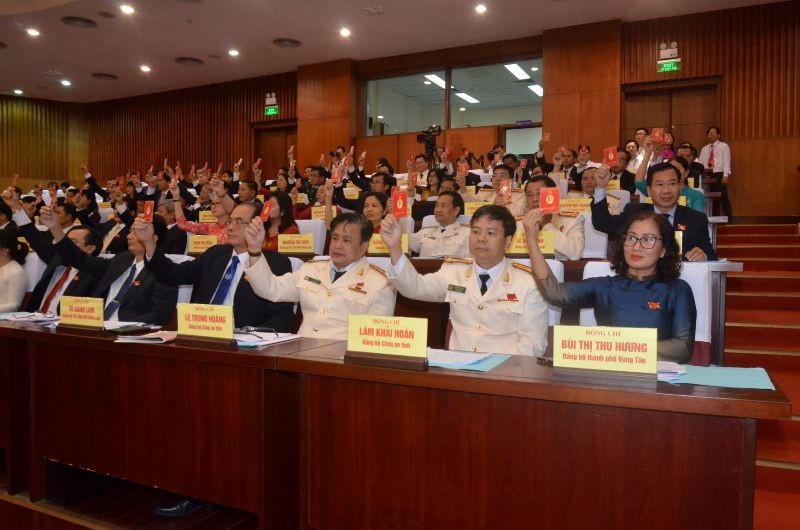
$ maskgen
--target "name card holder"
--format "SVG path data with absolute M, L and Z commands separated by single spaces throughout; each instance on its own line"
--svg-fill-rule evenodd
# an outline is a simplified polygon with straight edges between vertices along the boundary
M 174 343 L 183 346 L 204 348 L 208 346 L 208 343 L 213 343 L 223 346 L 228 345 L 235 349 L 235 342 L 233 338 L 233 310 L 232 306 L 206 304 L 194 304 L 182 303 L 177 305 L 178 334 Z
M 428 371 L 427 350 L 427 319 L 406 317 L 360 315 L 348 315 L 348 346 L 343 360 L 346 364 L 417 371 Z
M 85 331 L 89 331 L 92 336 L 105 335 L 103 314 L 104 310 L 104 299 L 100 298 L 66 296 L 62 296 L 59 303 L 60 311 L 58 327 L 81 329 Z

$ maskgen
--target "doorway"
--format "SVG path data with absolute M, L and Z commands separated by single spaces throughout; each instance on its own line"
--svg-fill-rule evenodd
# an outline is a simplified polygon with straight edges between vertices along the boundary
M 685 82 L 657 83 L 624 88 L 623 122 L 621 143 L 634 138 L 636 128 L 646 127 L 652 129 L 659 126 L 674 136 L 674 147 L 683 142 L 691 142 L 699 151 L 706 142 L 706 129 L 713 125 L 719 126 L 720 111 L 719 106 L 719 82 L 716 78 Z
M 261 166 L 262 170 L 262 181 L 275 180 L 279 167 L 288 166 L 287 152 L 290 146 L 295 145 L 295 152 L 297 152 L 297 132 L 296 125 L 284 126 L 264 128 L 256 128 L 255 132 L 254 151 L 255 158 L 261 158 L 262 162 Z M 302 174 L 302 168 L 297 170 Z

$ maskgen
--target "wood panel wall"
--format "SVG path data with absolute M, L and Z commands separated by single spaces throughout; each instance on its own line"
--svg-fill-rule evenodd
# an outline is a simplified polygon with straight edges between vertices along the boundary
M 85 109 L 84 105 L 6 96 L 0 96 L 0 180 L 5 181 L 4 186 L 8 185 L 13 174 L 21 175 L 19 185 L 25 192 L 35 183 L 52 180 L 60 181 L 79 177 L 79 166 L 88 156 Z
M 620 133 L 620 71 L 621 21 L 608 21 L 599 23 L 544 31 L 543 40 L 543 86 L 544 90 L 543 103 L 542 131 L 551 133 L 551 141 L 545 148 L 546 156 L 551 157 L 558 146 L 567 145 L 573 148 L 582 143 L 591 145 L 595 153 L 602 153 L 602 148 L 617 144 Z
M 222 161 L 228 169 L 241 157 L 249 164 L 254 155 L 254 138 L 253 125 L 261 123 L 290 121 L 296 118 L 297 100 L 297 73 L 288 73 L 91 104 L 87 105 L 90 167 L 97 176 L 112 177 L 124 174 L 129 168 L 146 170 L 150 164 L 160 165 L 165 157 L 172 162 L 177 160 L 187 167 L 192 163 L 202 164 L 207 161 L 213 166 Z M 264 116 L 265 97 L 268 92 L 275 92 L 280 108 L 280 116 Z
M 702 14 L 638 22 L 622 25 L 622 85 L 713 76 L 721 77 L 721 126 L 724 140 L 732 146 L 732 180 L 730 189 L 735 215 L 800 215 L 800 203 L 797 199 L 796 167 L 800 160 L 800 2 L 792 1 Z M 682 62 L 681 71 L 667 74 L 656 74 L 658 43 L 676 41 Z M 783 190 L 773 195 L 767 190 Z
M 298 102 L 297 125 L 297 158 L 299 164 L 318 163 L 320 153 L 327 153 L 339 145 L 349 147 L 351 140 L 355 135 L 357 114 L 356 107 L 356 93 L 355 64 L 351 59 L 343 60 L 300 67 L 297 74 L 297 94 Z

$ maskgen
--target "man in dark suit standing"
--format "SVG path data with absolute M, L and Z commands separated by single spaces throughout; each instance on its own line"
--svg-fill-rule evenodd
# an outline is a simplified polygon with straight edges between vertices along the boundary
M 235 327 L 253 326 L 268 327 L 280 332 L 292 332 L 294 322 L 293 303 L 273 303 L 255 295 L 247 280 L 243 281 L 243 270 L 249 258 L 245 236 L 245 228 L 252 218 L 260 214 L 252 204 L 244 204 L 236 207 L 231 213 L 227 229 L 228 243 L 211 247 L 195 260 L 177 264 L 166 258 L 163 251 L 157 248 L 152 223 L 146 223 L 140 215 L 134 223 L 134 232 L 145 248 L 146 266 L 160 280 L 171 285 L 195 284 L 195 302 L 205 304 L 233 305 Z M 264 251 L 265 256 L 273 273 L 278 276 L 291 272 L 291 265 L 287 257 L 274 252 Z
M 610 179 L 609 170 L 603 165 L 598 172 L 592 207 L 592 221 L 595 229 L 610 235 L 615 234 L 633 213 L 642 209 L 648 209 L 667 216 L 676 232 L 682 232 L 682 251 L 684 259 L 688 261 L 697 261 L 716 260 L 717 256 L 710 242 L 708 228 L 708 219 L 704 214 L 678 204 L 681 184 L 680 174 L 676 168 L 668 163 L 659 163 L 649 167 L 646 180 L 648 193 L 654 204 L 640 203 L 636 204 L 632 203 L 628 204 L 620 215 L 611 215 L 608 210 L 605 187 Z
M 111 259 L 90 256 L 83 252 L 69 239 L 59 225 L 55 215 L 49 210 L 42 213 L 41 220 L 49 228 L 53 235 L 53 246 L 64 264 L 76 268 L 81 272 L 90 274 L 100 280 L 95 284 L 90 296 L 105 299 L 104 320 L 114 320 L 162 325 L 167 324 L 171 319 L 176 307 L 178 288 L 158 281 L 153 273 L 145 268 L 144 259 L 144 246 L 130 231 L 127 236 L 128 249 L 117 254 Z M 156 216 L 153 222 L 154 231 L 156 239 L 165 237 L 166 226 L 163 220 Z

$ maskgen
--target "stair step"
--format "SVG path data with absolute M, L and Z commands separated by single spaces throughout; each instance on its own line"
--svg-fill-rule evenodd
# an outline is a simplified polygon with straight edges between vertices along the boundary
M 751 310 L 733 309 L 727 312 L 725 328 L 725 348 L 734 348 L 758 350 L 763 349 L 781 351 L 794 351 L 800 343 L 800 312 L 775 311 L 767 310 Z
M 759 530 L 785 530 L 797 527 L 797 523 L 800 519 L 800 471 L 792 469 L 785 469 L 761 464 L 756 466 L 755 481 L 754 529 Z
M 780 420 L 758 420 L 757 435 L 756 458 L 800 465 L 800 421 Z
M 729 224 L 718 226 L 718 235 L 749 234 L 782 234 L 793 235 L 800 234 L 800 230 L 798 230 L 798 224 L 793 223 L 791 224 L 737 224 L 733 225 Z
M 796 272 L 776 272 L 765 271 L 761 272 L 752 272 L 730 273 L 727 276 L 727 292 L 744 291 L 775 292 L 796 292 L 800 293 L 800 271 Z
M 773 381 L 787 396 L 792 403 L 792 410 L 793 414 L 800 416 L 800 345 L 795 345 L 793 351 L 773 351 L 761 349 L 744 349 L 726 348 L 724 354 L 724 365 L 738 367 L 760 367 L 766 370 Z
M 751 243 L 758 244 L 769 244 L 796 245 L 800 244 L 800 235 L 770 234 L 744 234 L 722 235 L 717 234 L 717 245 L 738 244 L 747 244 Z
M 778 309 L 786 311 L 800 311 L 800 293 L 796 292 L 780 292 L 734 291 L 728 290 L 726 296 L 726 310 L 769 310 Z
M 786 312 L 779 310 L 737 310 L 726 311 L 726 324 L 739 324 L 766 327 L 773 327 L 788 326 L 800 329 L 800 315 L 790 312 Z
M 800 257 L 800 245 L 779 245 L 745 244 L 723 245 L 717 244 L 717 252 L 719 256 L 733 260 L 737 260 L 747 258 L 791 258 L 795 259 Z
M 736 259 L 743 264 L 744 271 L 750 272 L 757 271 L 800 271 L 800 260 L 793 258 L 757 258 L 747 257 L 749 258 Z

